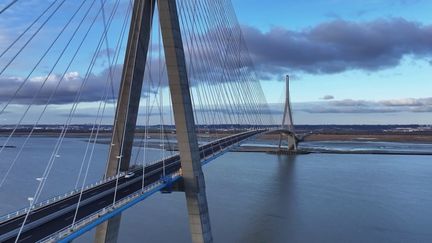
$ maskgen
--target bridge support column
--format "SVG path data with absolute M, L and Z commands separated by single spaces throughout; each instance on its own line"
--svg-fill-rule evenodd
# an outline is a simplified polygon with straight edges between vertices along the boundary
M 133 7 L 133 11 L 128 40 L 117 106 L 113 130 L 111 145 L 105 174 L 105 178 L 115 176 L 119 171 L 128 171 L 131 155 L 141 93 L 147 54 L 149 43 L 151 27 L 155 4 L 155 0 L 136 0 Z M 117 242 L 118 233 L 121 220 L 121 214 L 96 227 L 95 243 L 102 243 L 107 242 L 112 243 Z
M 187 203 L 190 229 L 192 237 L 192 242 L 196 243 L 207 242 L 212 242 L 212 238 L 209 215 L 206 196 L 204 177 L 201 166 L 199 150 L 196 133 L 188 79 L 185 59 L 177 10 L 176 0 L 158 0 L 159 13 L 166 63 L 175 121 L 178 144 L 184 181 L 184 187 Z
M 287 142 L 288 146 L 288 151 L 296 151 L 297 149 L 297 140 L 294 136 L 290 135 L 288 135 L 287 138 L 288 144 Z
M 286 77 L 286 96 L 284 110 L 282 125 L 282 130 L 279 139 L 279 144 L 278 148 L 281 152 L 282 138 L 285 134 L 287 137 L 287 143 L 288 145 L 287 150 L 290 151 L 295 151 L 297 150 L 297 146 L 298 140 L 295 134 L 292 116 L 292 112 L 290 100 L 290 99 L 289 83 L 290 79 L 288 74 Z M 286 132 L 284 132 L 283 128 L 287 128 Z
M 195 243 L 212 242 L 212 237 L 205 188 L 204 176 L 202 171 L 199 150 L 196 133 L 184 52 L 176 4 L 176 0 L 158 0 L 158 5 L 161 28 L 171 95 L 179 149 L 184 182 L 184 189 L 186 197 L 192 241 Z M 121 84 L 108 163 L 105 177 L 116 175 L 120 171 L 128 171 L 137 117 L 140 98 L 151 29 L 155 0 L 135 0 Z M 97 227 L 95 242 L 116 242 L 120 223 L 120 215 Z

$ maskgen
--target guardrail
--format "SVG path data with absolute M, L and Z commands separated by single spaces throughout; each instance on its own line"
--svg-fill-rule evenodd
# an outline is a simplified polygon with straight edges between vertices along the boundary
M 116 203 L 109 206 L 101 209 L 90 215 L 78 221 L 76 221 L 74 225 L 68 226 L 39 241 L 37 242 L 57 242 L 62 239 L 81 229 L 86 226 L 105 215 L 114 211 L 126 205 L 132 201 L 144 195 L 153 192 L 156 188 L 158 191 L 170 183 L 161 179 L 156 182 L 152 184 L 147 186 L 140 190 L 117 201 Z M 173 180 L 181 176 L 180 172 L 176 172 L 169 175 L 169 177 Z
M 43 207 L 61 200 L 74 195 L 81 193 L 81 189 L 75 189 L 66 193 L 58 195 L 41 202 L 33 204 L 31 207 L 27 207 L 19 209 L 17 211 L 0 216 L 0 224 L 10 219 L 15 218 L 28 213 L 29 210 L 36 210 Z M 99 181 L 85 186 L 83 191 L 88 190 L 110 181 L 124 176 L 127 172 L 122 172 L 118 175 L 109 177 Z M 215 144 L 223 140 L 230 140 L 230 138 L 238 137 L 245 134 L 249 133 L 252 131 L 248 131 L 237 134 L 231 135 L 226 137 L 220 138 L 210 142 L 203 145 L 204 146 L 211 144 Z M 168 156 L 158 160 L 154 160 L 154 161 L 148 164 L 151 165 L 160 161 L 166 160 L 173 156 L 179 155 L 177 153 L 174 155 Z M 222 150 L 217 152 L 213 152 L 213 154 L 219 154 Z M 216 147 L 219 145 L 214 145 L 210 147 L 212 148 Z M 211 156 L 207 156 L 202 159 L 206 159 Z M 206 165 L 206 162 L 202 163 Z
M 0 216 L 0 223 L 4 222 L 12 218 L 18 217 L 18 216 L 26 214 L 30 210 L 35 210 L 43 207 L 50 204 L 71 196 L 75 194 L 79 194 L 81 192 L 81 188 L 79 189 L 75 189 L 64 194 L 61 194 L 50 198 L 44 201 L 38 203 L 34 203 L 34 204 L 28 207 L 22 208 L 10 213 Z M 93 188 L 110 181 L 123 176 L 127 173 L 121 172 L 119 175 L 106 178 L 95 183 L 89 184 L 85 186 L 83 190 L 87 190 Z
M 22 208 L 11 213 L 0 216 L 0 223 L 2 223 L 13 218 L 15 218 L 28 213 L 29 210 L 36 210 L 43 207 L 79 193 L 81 193 L 81 189 L 75 189 L 66 193 L 58 195 L 41 202 L 36 203 L 29 207 Z M 84 187 L 83 191 L 91 189 L 121 177 L 125 175 L 127 172 L 122 172 L 115 176 L 109 177 L 99 181 L 95 183 L 89 184 Z M 235 138 L 246 134 L 251 133 L 251 131 L 248 131 L 237 134 L 231 135 L 226 137 L 220 138 L 210 142 L 201 146 L 203 147 L 210 144 L 218 144 L 210 147 L 214 152 L 213 148 L 220 146 L 218 142 L 225 140 L 230 141 L 230 138 Z M 158 160 L 155 160 L 147 165 L 151 165 L 178 155 L 178 152 L 176 154 L 168 156 Z M 233 146 L 229 146 L 212 153 L 212 155 L 218 155 L 217 157 L 223 154 L 226 150 Z M 214 156 L 208 155 L 203 158 L 203 165 L 209 162 L 208 158 Z M 254 137 L 258 134 L 256 134 L 250 137 Z M 135 169 L 139 170 L 140 168 Z

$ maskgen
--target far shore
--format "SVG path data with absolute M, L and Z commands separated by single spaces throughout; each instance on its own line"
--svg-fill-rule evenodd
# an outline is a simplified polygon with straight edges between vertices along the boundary
M 316 134 L 311 134 L 303 135 L 301 134 L 298 136 L 303 137 L 303 141 L 372 141 L 395 142 L 425 143 L 432 143 L 432 134 L 425 134 L 417 133 L 413 134 L 405 133 L 390 134 L 381 133 L 377 134 L 369 133 L 318 133 Z M 199 138 L 221 138 L 230 135 L 230 133 L 224 132 L 219 132 L 217 133 L 198 133 Z M 88 138 L 91 132 L 68 132 L 65 137 Z M 47 137 L 59 137 L 59 132 L 44 132 L 37 132 L 32 134 L 32 136 Z M 161 134 L 157 132 L 151 132 L 146 134 L 142 132 L 138 132 L 135 136 L 138 138 L 146 136 L 149 138 L 160 138 Z M 270 134 L 259 135 L 257 138 L 263 140 L 279 140 L 279 134 Z M 98 134 L 99 137 L 105 139 L 111 137 L 111 132 L 107 132 L 103 131 Z M 175 133 L 167 132 L 164 138 L 175 138 Z M 27 136 L 28 132 L 16 132 L 13 136 Z M 4 137 L 9 136 L 10 132 L 0 132 L 0 137 Z
M 303 137 L 303 141 L 370 141 L 393 142 L 398 142 L 421 143 L 432 143 L 432 134 L 418 134 L 420 133 L 412 134 L 401 134 L 403 133 L 395 134 L 385 134 L 381 133 L 377 134 L 369 133 L 365 134 L 359 133 L 319 133 L 315 134 L 309 134 L 299 137 Z M 266 134 L 258 137 L 261 139 L 279 140 L 279 134 Z
M 213 133 L 209 134 L 205 133 L 198 133 L 199 138 L 200 137 L 214 137 L 218 138 L 228 136 L 232 134 L 230 133 L 223 132 L 219 132 L 217 133 Z M 66 137 L 87 138 L 90 136 L 91 132 L 68 132 L 67 134 L 66 132 Z M 31 135 L 36 137 L 38 136 L 41 137 L 57 137 L 61 134 L 58 132 L 49 132 L 43 131 L 45 132 L 35 132 Z M 157 132 L 151 132 L 147 133 L 141 132 L 137 132 L 136 134 L 135 132 L 135 137 L 140 137 L 147 136 L 153 138 L 157 138 L 161 137 L 161 134 Z M 110 138 L 112 135 L 112 133 L 103 131 L 98 133 L 98 137 L 103 138 Z M 16 132 L 15 131 L 14 136 L 26 136 L 30 133 L 26 132 Z M 166 137 L 173 138 L 175 137 L 175 133 L 167 132 L 166 132 L 164 136 Z M 10 132 L 0 132 L 0 137 L 6 137 L 10 135 Z
M 432 143 L 432 135 L 406 134 L 312 134 L 312 135 L 305 137 L 304 141 L 372 141 L 393 142 L 399 142 L 422 143 Z

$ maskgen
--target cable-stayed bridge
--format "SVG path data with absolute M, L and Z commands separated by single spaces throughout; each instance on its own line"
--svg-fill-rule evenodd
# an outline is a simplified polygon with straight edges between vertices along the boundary
M 30 207 L 0 217 L 0 241 L 11 242 L 59 241 L 69 242 L 97 226 L 95 242 L 116 242 L 122 212 L 156 192 L 183 191 L 186 196 L 192 242 L 212 242 L 212 238 L 202 166 L 245 140 L 274 129 L 288 136 L 288 148 L 296 148 L 297 140 L 294 133 L 288 93 L 282 130 L 274 121 L 247 48 L 230 0 L 137 0 L 133 1 L 107 0 L 74 1 L 54 0 L 40 3 L 23 22 L 19 32 L 10 35 L 7 41 L 0 46 L 0 77 L 9 90 L 2 93 L 0 116 L 16 118 L 0 150 L 0 154 L 9 146 L 15 136 L 25 136 L 24 142 L 16 147 L 16 154 L 11 161 L 2 161 L 0 187 L 7 186 L 11 173 L 22 159 L 22 153 L 43 123 L 61 124 L 55 143 L 42 170 L 33 194 L 28 196 Z M 90 118 L 91 127 L 83 154 L 76 156 L 79 169 L 75 185 L 63 195 L 45 201 L 42 196 L 56 163 L 62 160 L 61 152 L 72 125 L 84 118 Z M 94 160 L 94 150 L 103 133 L 101 128 L 108 122 L 113 123 L 105 171 L 102 181 L 89 181 L 88 174 Z M 165 145 L 174 142 L 168 136 L 175 137 L 178 153 L 168 155 L 163 152 L 161 158 L 151 162 L 146 158 L 148 143 L 156 133 L 161 145 L 160 151 L 165 151 Z M 0 18 L 7 18 L 9 14 L 18 14 L 32 6 L 17 0 L 0 6 Z M 141 145 L 139 151 L 144 156 L 134 158 L 133 147 L 137 140 Z M 136 132 L 137 123 L 145 127 L 139 136 Z M 22 134 L 19 127 L 25 124 L 31 128 Z M 175 124 L 175 130 L 167 131 L 167 124 Z M 209 137 L 202 142 L 197 135 Z M 65 113 L 58 117 L 58 109 Z M 49 120 L 56 116 L 56 122 Z
M 66 242 L 78 236 L 91 228 L 95 220 L 106 220 L 119 213 L 126 207 L 133 205 L 138 200 L 143 199 L 157 191 L 171 186 L 182 177 L 179 154 L 145 167 L 132 169 L 133 175 L 127 178 L 124 173 L 93 184 L 81 191 L 72 191 L 32 207 L 32 215 L 26 219 L 27 228 L 21 237 L 27 241 L 34 242 L 39 240 L 52 241 L 60 240 Z M 257 130 L 234 135 L 209 143 L 200 147 L 201 163 L 206 163 L 225 152 L 232 146 L 261 132 Z M 28 209 L 5 216 L 0 224 L 0 232 L 3 240 L 7 239 L 12 241 L 18 233 L 27 213 Z M 70 224 L 74 224 L 74 231 L 70 230 Z M 78 205 L 78 211 L 75 210 Z

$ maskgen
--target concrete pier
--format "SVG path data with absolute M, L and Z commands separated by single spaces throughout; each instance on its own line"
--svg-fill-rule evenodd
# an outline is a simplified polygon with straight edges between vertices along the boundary
M 113 132 L 106 170 L 104 177 L 107 178 L 115 175 L 119 172 L 128 170 L 131 156 L 140 100 L 148 48 L 153 14 L 155 5 L 155 0 L 138 0 L 134 2 L 133 11 L 126 52 L 118 101 L 114 123 Z M 95 243 L 102 243 L 107 242 L 112 243 L 116 243 L 121 219 L 121 214 L 96 227 Z
M 213 241 L 211 231 L 209 215 L 206 196 L 204 176 L 202 171 L 199 152 L 190 92 L 182 40 L 176 4 L 176 0 L 159 0 L 158 3 L 161 28 L 163 42 L 170 89 L 179 150 L 184 181 L 184 186 L 187 204 L 192 242 L 196 243 L 200 243 L 204 242 L 208 243 Z
M 184 190 L 186 196 L 192 242 L 197 243 L 207 243 L 212 242 L 212 238 L 209 215 L 206 196 L 204 176 L 202 170 L 196 132 L 185 59 L 177 10 L 176 0 L 158 0 L 159 15 L 172 103 L 176 128 L 176 134 L 183 172 Z M 137 118 L 146 60 L 151 32 L 152 19 L 154 11 L 155 0 L 135 0 L 134 7 L 128 42 L 116 115 L 108 162 L 105 177 L 116 175 L 120 171 L 128 171 Z M 97 227 L 96 242 L 116 242 L 121 218 L 118 216 Z
M 283 118 L 282 123 L 282 128 L 280 131 L 279 144 L 279 148 L 281 151 L 282 141 L 284 137 L 287 139 L 288 149 L 290 151 L 296 151 L 297 149 L 298 140 L 296 136 L 293 123 L 292 112 L 291 104 L 290 99 L 290 90 L 289 88 L 290 78 L 288 74 L 286 77 L 286 94 L 284 110 Z

